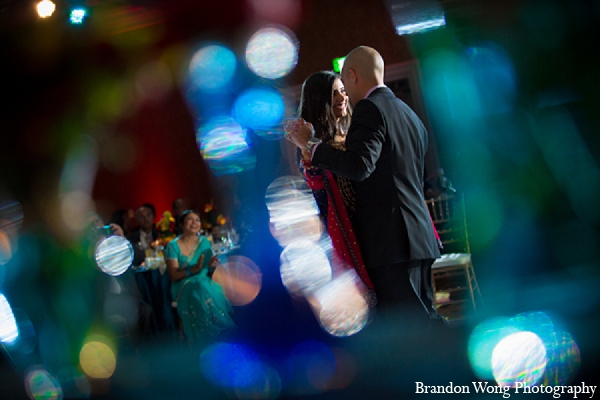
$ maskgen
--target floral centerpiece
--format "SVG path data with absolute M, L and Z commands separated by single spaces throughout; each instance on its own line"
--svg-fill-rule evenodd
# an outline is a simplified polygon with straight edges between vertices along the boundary
M 175 230 L 175 220 L 172 215 L 170 211 L 165 211 L 162 217 L 156 224 L 157 229 L 159 238 L 156 242 L 156 245 L 165 247 L 168 243 L 176 237 Z
M 217 213 L 212 199 L 210 203 L 205 204 L 203 211 L 202 220 L 202 225 L 204 229 L 210 232 L 211 229 L 216 226 L 221 226 L 227 224 L 227 219 L 221 214 Z
M 164 250 L 169 242 L 175 238 L 175 221 L 170 211 L 165 211 L 161 219 L 156 223 L 156 227 L 158 234 L 158 238 L 150 244 L 150 248 L 146 252 L 146 258 L 144 262 L 145 267 L 149 269 L 159 269 L 162 275 L 166 269 L 166 264 L 164 256 Z

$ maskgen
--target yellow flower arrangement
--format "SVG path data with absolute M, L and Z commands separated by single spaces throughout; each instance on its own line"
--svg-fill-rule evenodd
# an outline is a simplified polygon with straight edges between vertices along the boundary
M 175 238 L 175 220 L 172 215 L 170 211 L 165 211 L 162 218 L 156 223 L 156 227 L 158 231 L 160 237 L 158 241 L 160 245 L 164 246 L 174 238 Z

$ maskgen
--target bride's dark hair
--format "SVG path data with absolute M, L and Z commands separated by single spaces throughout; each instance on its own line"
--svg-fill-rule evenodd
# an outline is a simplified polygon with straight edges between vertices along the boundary
M 341 79 L 339 75 L 331 71 L 320 71 L 312 74 L 303 82 L 298 113 L 299 117 L 312 124 L 315 130 L 315 136 L 325 142 L 331 140 L 336 131 L 340 128 L 346 133 L 350 124 L 351 114 L 351 110 L 348 105 L 348 115 L 339 119 L 339 128 L 332 108 L 333 86 L 335 79 Z

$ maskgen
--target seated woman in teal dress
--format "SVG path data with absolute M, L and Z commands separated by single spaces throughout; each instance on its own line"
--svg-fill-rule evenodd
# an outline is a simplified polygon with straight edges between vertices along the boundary
M 219 284 L 213 281 L 209 275 L 219 264 L 218 258 L 213 255 L 211 244 L 205 237 L 199 235 L 201 224 L 199 214 L 192 210 L 186 210 L 181 216 L 181 222 L 182 234 L 170 242 L 166 247 L 165 254 L 168 272 L 172 282 L 171 289 L 172 298 L 180 318 L 184 335 L 190 342 L 195 343 L 212 340 L 222 332 L 230 329 L 235 326 L 233 319 L 233 309 L 223 290 Z

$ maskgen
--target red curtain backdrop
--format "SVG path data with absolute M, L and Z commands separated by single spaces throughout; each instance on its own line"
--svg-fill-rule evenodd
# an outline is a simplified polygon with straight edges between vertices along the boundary
M 151 203 L 156 207 L 158 219 L 165 210 L 171 210 L 171 205 L 174 199 L 185 196 L 189 197 L 193 205 L 199 208 L 212 199 L 211 174 L 202 159 L 195 140 L 195 128 L 193 118 L 178 91 L 173 91 L 161 101 L 143 106 L 135 115 L 121 123 L 116 134 L 126 136 L 133 144 L 134 153 L 121 155 L 130 158 L 125 164 L 131 162 L 130 170 L 118 172 L 99 166 L 92 197 L 96 200 L 101 215 L 108 218 L 113 211 L 120 208 L 134 209 L 147 202 Z

